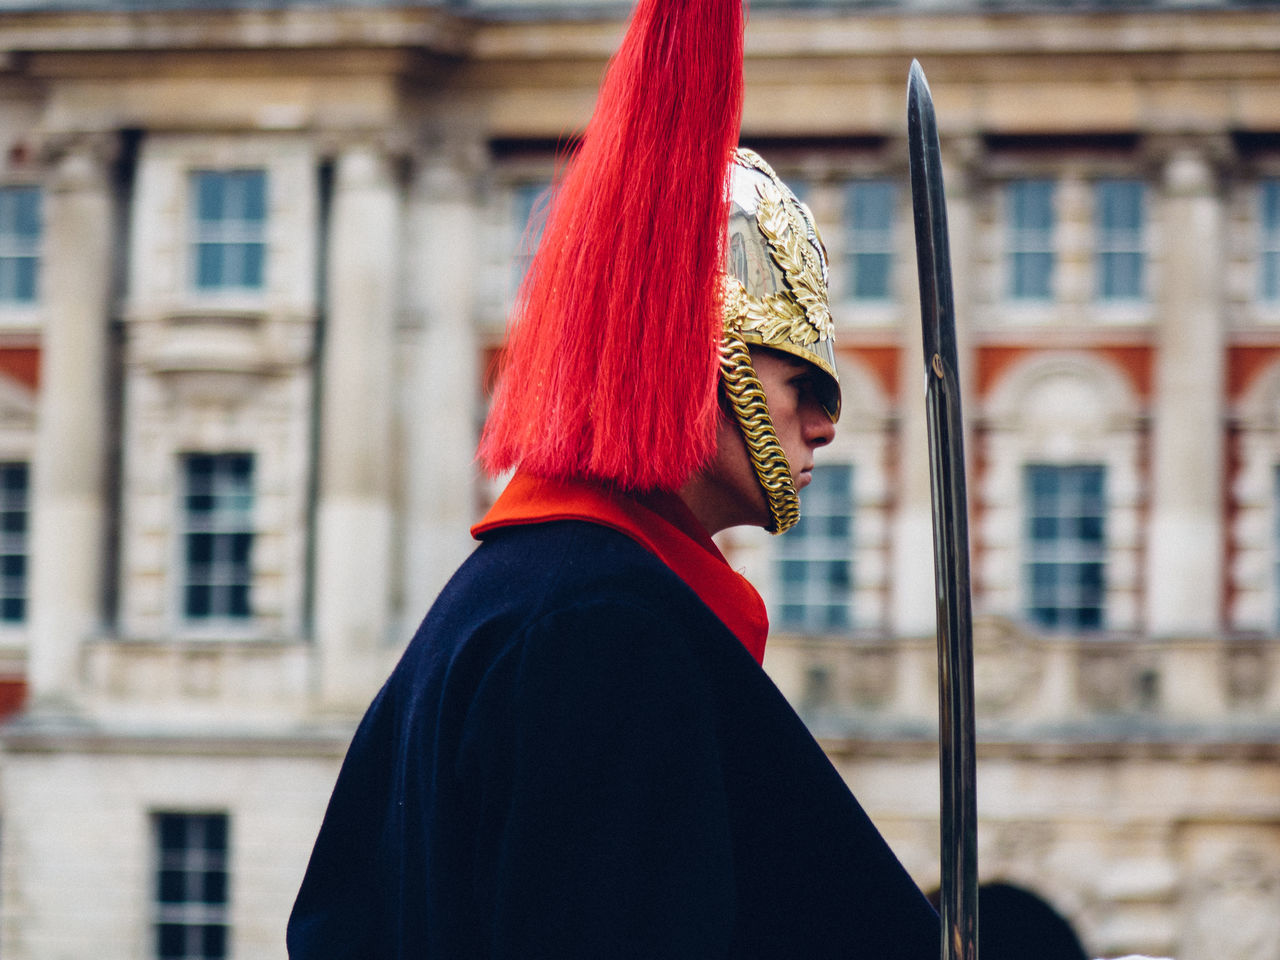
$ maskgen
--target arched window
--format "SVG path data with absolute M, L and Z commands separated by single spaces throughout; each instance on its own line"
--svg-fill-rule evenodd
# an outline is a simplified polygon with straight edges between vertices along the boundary
M 979 601 L 985 613 L 1012 617 L 1053 633 L 1072 633 L 1133 630 L 1139 627 L 1141 456 L 1142 433 L 1139 401 L 1123 372 L 1103 357 L 1086 352 L 1036 352 L 1014 365 L 983 399 L 978 440 L 983 469 L 975 498 L 979 508 L 977 579 L 980 588 Z

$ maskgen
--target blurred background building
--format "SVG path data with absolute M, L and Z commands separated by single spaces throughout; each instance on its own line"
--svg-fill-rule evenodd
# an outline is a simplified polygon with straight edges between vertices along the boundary
M 447 576 L 471 548 L 467 530 L 495 492 L 471 464 L 489 369 L 531 240 L 524 224 L 555 168 L 555 148 L 583 125 L 627 9 L 623 3 L 525 2 L 6 0 L 0 4 L 0 708 L 0 955 L 12 958 L 283 958 L 283 925 L 353 724 Z M 925 427 L 905 138 L 905 82 L 912 56 L 926 66 L 940 115 L 966 376 L 980 736 L 982 878 L 1033 894 L 1067 918 L 1093 955 L 1143 951 L 1192 960 L 1276 960 L 1280 946 L 1280 4 L 1242 0 L 916 0 L 790 4 L 759 1 L 750 16 L 744 137 L 796 185 L 823 225 L 833 268 L 846 400 L 840 433 L 805 495 L 807 520 L 785 539 L 732 533 L 725 545 L 769 599 L 774 629 L 768 665 L 924 888 L 938 883 L 935 657 Z

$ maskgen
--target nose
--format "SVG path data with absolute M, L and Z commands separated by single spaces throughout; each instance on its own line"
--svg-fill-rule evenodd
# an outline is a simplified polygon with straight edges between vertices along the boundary
M 805 442 L 811 447 L 815 448 L 829 444 L 834 440 L 836 426 L 820 403 L 812 401 L 805 404 L 804 433 Z

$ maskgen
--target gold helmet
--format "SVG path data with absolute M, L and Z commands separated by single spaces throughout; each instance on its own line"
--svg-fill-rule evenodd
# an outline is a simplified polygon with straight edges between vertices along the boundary
M 762 158 L 750 150 L 738 148 L 731 167 L 726 271 L 724 275 L 724 326 L 721 350 L 721 380 L 771 512 L 770 532 L 783 533 L 799 520 L 799 500 L 790 467 L 770 419 L 763 388 L 752 367 L 749 346 L 762 347 L 785 352 L 809 362 L 819 371 L 819 400 L 834 423 L 839 417 L 841 396 L 835 360 L 833 323 L 828 304 L 828 260 L 811 214 Z

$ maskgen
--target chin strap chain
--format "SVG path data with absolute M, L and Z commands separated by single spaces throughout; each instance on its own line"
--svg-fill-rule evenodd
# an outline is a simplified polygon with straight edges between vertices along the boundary
M 746 343 L 736 331 L 726 327 L 720 351 L 721 380 L 745 443 L 758 480 L 766 495 L 771 515 L 770 533 L 780 534 L 793 527 L 800 517 L 800 503 L 789 463 L 779 441 L 768 410 L 764 389 L 755 373 Z

